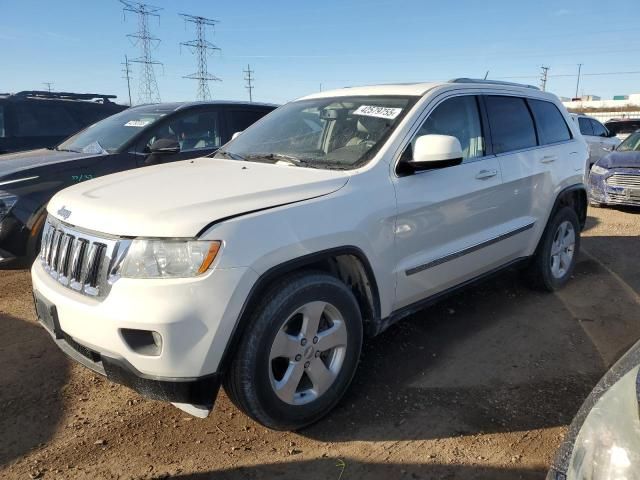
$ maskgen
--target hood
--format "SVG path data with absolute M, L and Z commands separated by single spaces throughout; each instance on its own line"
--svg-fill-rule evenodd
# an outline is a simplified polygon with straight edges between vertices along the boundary
M 610 169 L 617 168 L 640 168 L 640 152 L 636 151 L 619 152 L 615 151 L 607 155 L 597 162 L 598 165 L 604 168 Z
M 93 154 L 70 152 L 64 152 L 46 149 L 33 150 L 0 155 L 0 179 L 10 174 L 18 173 L 20 171 L 52 164 L 94 156 Z
M 294 166 L 205 158 L 136 169 L 102 177 L 75 185 L 56 194 L 49 203 L 48 210 L 50 214 L 72 225 L 98 232 L 122 236 L 165 237 L 195 237 L 208 223 L 240 214 L 300 201 L 329 194 L 343 187 L 348 182 L 349 174 L 343 171 L 304 168 Z

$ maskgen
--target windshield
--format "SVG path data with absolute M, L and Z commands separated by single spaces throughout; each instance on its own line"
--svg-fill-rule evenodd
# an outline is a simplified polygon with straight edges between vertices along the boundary
M 632 133 L 639 129 L 640 129 L 640 120 L 630 120 L 622 121 L 613 121 L 605 123 L 606 128 L 616 134 L 627 134 Z
M 618 146 L 617 151 L 640 151 L 640 132 L 636 132 L 628 137 Z
M 215 157 L 261 161 L 284 162 L 292 164 L 320 168 L 352 168 L 368 161 L 384 142 L 414 101 L 414 97 L 381 96 L 322 98 L 297 101 L 280 107 L 229 144 L 227 148 L 218 152 Z
M 147 112 L 136 109 L 128 109 L 96 123 L 84 130 L 71 137 L 56 148 L 58 150 L 88 153 L 114 153 L 143 129 L 150 126 L 166 115 L 166 112 L 157 111 Z

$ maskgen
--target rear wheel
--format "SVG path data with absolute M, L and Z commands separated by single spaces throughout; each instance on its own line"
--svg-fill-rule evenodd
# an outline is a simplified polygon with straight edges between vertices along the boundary
M 563 207 L 556 212 L 548 224 L 535 254 L 525 273 L 527 279 L 530 285 L 535 288 L 550 291 L 557 290 L 566 284 L 573 272 L 579 251 L 580 241 L 580 224 L 575 210 L 569 207 Z
M 234 403 L 249 416 L 268 427 L 280 430 L 294 430 L 317 421 L 332 409 L 345 392 L 356 370 L 362 343 L 362 321 L 358 304 L 351 290 L 337 278 L 321 272 L 311 272 L 287 277 L 274 286 L 254 312 L 225 379 L 225 389 Z

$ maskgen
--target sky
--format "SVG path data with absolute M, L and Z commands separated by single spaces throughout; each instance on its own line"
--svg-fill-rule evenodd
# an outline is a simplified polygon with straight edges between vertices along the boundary
M 248 100 L 243 71 L 250 65 L 255 77 L 254 101 L 281 103 L 321 90 L 365 84 L 446 80 L 459 77 L 491 78 L 539 85 L 540 66 L 550 66 L 547 90 L 560 96 L 573 97 L 576 89 L 577 64 L 583 63 L 579 92 L 608 98 L 621 94 L 640 93 L 640 37 L 638 33 L 638 0 L 618 0 L 612 3 L 587 0 L 556 1 L 490 0 L 479 1 L 385 0 L 261 1 L 247 0 L 153 0 L 153 5 L 160 7 L 160 18 L 149 20 L 150 32 L 162 41 L 153 49 L 153 57 L 164 65 L 155 69 L 161 101 L 194 100 L 198 82 L 182 77 L 196 71 L 196 59 L 189 49 L 178 44 L 195 38 L 193 25 L 185 23 L 180 12 L 219 20 L 206 37 L 221 49 L 208 57 L 209 72 L 223 80 L 209 84 L 213 99 Z M 127 85 L 121 70 L 125 55 L 136 59 L 140 52 L 126 35 L 137 30 L 137 20 L 133 14 L 124 15 L 119 0 L 0 0 L 0 92 L 45 89 L 44 82 L 51 82 L 53 90 L 117 94 L 119 103 L 128 103 Z M 139 65 L 132 65 L 132 102 L 138 101 Z

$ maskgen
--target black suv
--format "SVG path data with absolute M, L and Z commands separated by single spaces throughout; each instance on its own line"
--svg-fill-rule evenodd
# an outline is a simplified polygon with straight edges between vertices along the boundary
M 46 215 L 46 204 L 56 192 L 75 183 L 112 173 L 144 166 L 204 156 L 213 153 L 235 133 L 243 130 L 274 109 L 276 105 L 216 101 L 212 102 L 174 103 L 146 105 L 130 108 L 92 125 L 66 140 L 55 148 L 0 155 L 0 265 L 19 259 L 32 260 L 38 253 L 42 228 Z
M 0 94 L 0 154 L 53 146 L 87 126 L 127 108 L 111 101 L 117 97 L 113 95 L 68 93 L 64 92 L 24 91 L 14 94 Z

